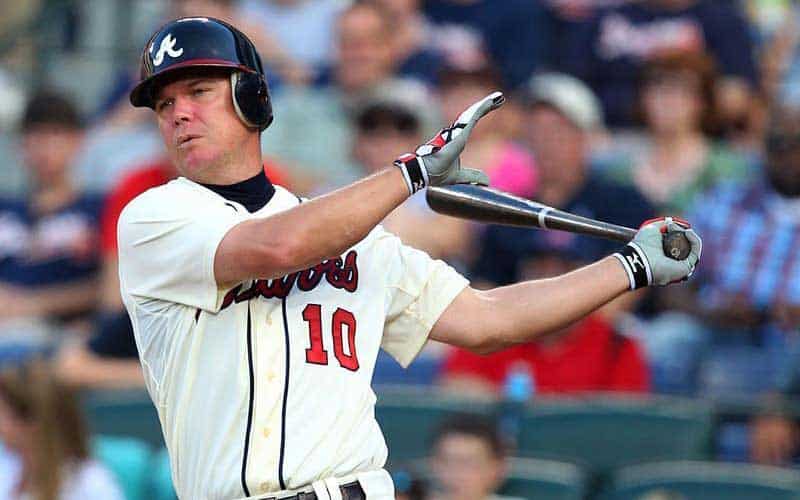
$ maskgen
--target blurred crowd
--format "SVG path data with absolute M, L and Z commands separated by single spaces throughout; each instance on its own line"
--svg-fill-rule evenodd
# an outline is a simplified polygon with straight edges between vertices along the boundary
M 20 376 L 81 388 L 127 388 L 143 386 L 131 327 L 118 294 L 116 222 L 123 207 L 140 193 L 178 175 L 164 157 L 151 112 L 130 107 L 126 95 L 138 77 L 138 54 L 148 34 L 168 19 L 186 15 L 211 16 L 232 22 L 254 40 L 265 63 L 276 119 L 261 137 L 269 179 L 311 198 L 382 168 L 454 119 L 465 106 L 499 88 L 509 96 L 508 105 L 481 122 L 462 157 L 463 164 L 486 171 L 494 187 L 581 215 L 633 227 L 661 214 L 686 217 L 705 240 L 699 271 L 683 286 L 630 293 L 579 322 L 540 341 L 486 357 L 430 344 L 409 371 L 401 373 L 388 357 L 379 359 L 374 382 L 437 385 L 458 394 L 491 399 L 585 392 L 663 393 L 710 399 L 743 398 L 761 405 L 751 424 L 744 459 L 773 464 L 790 464 L 800 450 L 794 398 L 800 391 L 800 7 L 788 0 L 191 0 L 123 2 L 30 0 L 3 3 L 0 14 L 0 167 L 0 367 L 24 367 L 0 381 L 0 440 L 29 459 L 10 465 L 23 479 L 42 460 L 78 459 L 66 482 L 78 489 L 85 474 L 98 474 L 80 435 L 64 435 L 64 443 L 20 442 L 17 430 L 41 417 L 20 389 Z M 434 214 L 420 194 L 411 198 L 384 222 L 406 242 L 454 265 L 480 287 L 562 274 L 613 252 L 616 244 L 567 233 L 479 225 Z M 435 442 L 437 472 L 463 446 L 475 445 L 492 464 L 503 452 L 483 423 L 464 421 Z M 445 487 L 437 498 L 468 498 Z M 466 464 L 499 475 L 499 468 Z M 42 446 L 61 446 L 51 457 Z M 485 477 L 487 492 L 499 480 Z

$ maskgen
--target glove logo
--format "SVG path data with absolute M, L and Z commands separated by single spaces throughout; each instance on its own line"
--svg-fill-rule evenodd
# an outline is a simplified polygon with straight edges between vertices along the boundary
M 638 254 L 634 253 L 633 255 L 627 255 L 626 258 L 633 271 L 636 272 L 636 266 L 638 265 L 641 269 L 645 269 L 645 266 Z
M 171 34 L 167 34 L 167 36 L 162 39 L 160 46 L 153 60 L 154 66 L 158 66 L 163 63 L 165 54 L 173 58 L 180 57 L 183 53 L 183 48 L 175 49 L 177 41 Z M 150 50 L 151 54 L 154 47 L 152 45 Z

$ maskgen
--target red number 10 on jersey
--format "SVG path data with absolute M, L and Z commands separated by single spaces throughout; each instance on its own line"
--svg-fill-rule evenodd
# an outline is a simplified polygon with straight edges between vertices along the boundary
M 341 367 L 353 371 L 359 370 L 359 363 L 357 357 L 355 340 L 356 330 L 356 318 L 351 312 L 338 307 L 332 316 L 332 333 L 335 356 Z M 322 337 L 322 308 L 320 304 L 308 304 L 303 311 L 302 316 L 309 326 L 310 347 L 306 349 L 306 359 L 309 364 L 328 365 L 328 353 L 324 348 Z M 344 328 L 347 328 L 347 339 L 349 353 L 345 352 L 344 343 Z

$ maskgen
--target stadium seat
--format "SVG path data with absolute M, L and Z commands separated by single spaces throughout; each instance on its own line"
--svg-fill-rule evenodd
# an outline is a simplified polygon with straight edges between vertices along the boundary
M 683 461 L 657 463 L 626 467 L 616 473 L 610 487 L 602 496 L 602 500 L 639 500 L 642 496 L 655 491 L 675 493 L 676 497 L 692 500 L 797 500 L 800 496 L 800 473 L 794 470 L 746 464 L 738 464 Z
M 493 409 L 493 404 L 454 398 L 442 395 L 433 389 L 385 388 L 379 391 L 376 409 L 376 417 L 385 435 L 389 451 L 389 460 L 393 464 L 421 458 L 427 456 L 429 443 L 433 433 L 444 417 L 459 413 L 476 413 L 490 415 Z
M 659 460 L 704 459 L 710 458 L 712 439 L 712 409 L 701 402 L 672 398 L 601 396 L 601 397 L 547 401 L 540 399 L 529 408 L 520 425 L 517 454 L 578 463 L 597 474 L 603 475 L 613 468 L 631 464 Z
M 163 448 L 155 454 L 152 464 L 152 479 L 151 484 L 152 500 L 178 500 L 172 483 L 171 472 L 168 453 L 167 455 L 167 449 Z
M 134 437 L 145 441 L 155 449 L 164 445 L 161 429 L 156 410 L 147 394 L 143 391 L 97 391 L 86 394 L 82 403 L 92 434 L 127 436 Z
M 586 492 L 586 477 L 579 467 L 572 464 L 547 460 L 524 458 L 511 458 L 510 463 L 510 471 L 500 494 L 532 500 L 583 500 Z
M 151 453 L 150 447 L 141 440 L 129 437 L 107 436 L 94 436 L 92 444 L 93 455 L 113 473 L 127 500 L 144 500 L 148 498 L 147 491 Z

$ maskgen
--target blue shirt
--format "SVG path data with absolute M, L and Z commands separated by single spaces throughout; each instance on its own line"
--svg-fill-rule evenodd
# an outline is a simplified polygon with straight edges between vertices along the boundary
M 34 214 L 26 200 L 14 199 L 0 199 L 0 282 L 25 287 L 35 287 L 75 282 L 95 276 L 99 268 L 98 231 L 102 198 L 92 195 L 82 195 L 67 205 L 52 213 L 41 215 Z
M 736 295 L 746 297 L 754 309 L 766 311 L 780 302 L 800 306 L 800 218 L 787 212 L 785 201 L 760 178 L 748 184 L 726 183 L 699 198 L 689 219 L 703 239 L 704 247 L 696 281 L 700 286 L 700 299 L 703 306 L 713 308 L 719 306 L 725 296 Z

